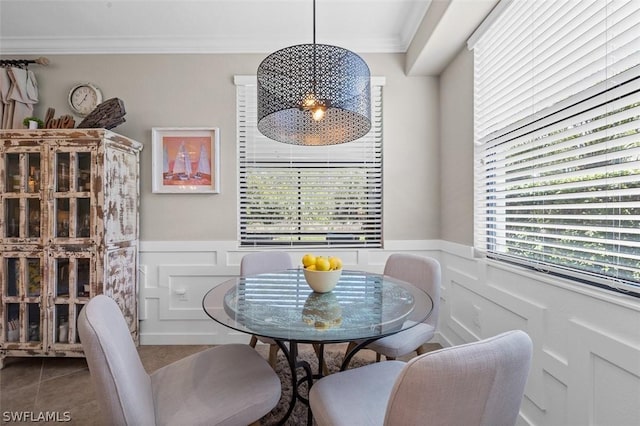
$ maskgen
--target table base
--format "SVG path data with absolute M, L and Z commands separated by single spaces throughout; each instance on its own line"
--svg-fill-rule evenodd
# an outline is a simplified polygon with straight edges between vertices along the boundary
M 310 365 L 307 361 L 298 359 L 298 341 L 289 341 L 289 347 L 284 343 L 288 341 L 274 339 L 276 343 L 282 351 L 286 358 L 290 369 L 291 377 L 292 393 L 290 403 L 287 411 L 281 420 L 276 423 L 279 425 L 284 425 L 292 413 L 297 401 L 301 402 L 307 406 L 307 425 L 311 426 L 313 422 L 313 415 L 310 407 L 308 398 L 300 394 L 298 387 L 306 382 L 309 392 L 314 381 L 324 377 L 323 371 L 324 359 L 324 343 L 320 343 L 314 344 L 318 361 L 318 372 L 314 374 Z M 356 353 L 377 339 L 377 338 L 363 341 L 357 345 L 350 351 L 346 355 L 341 366 L 340 371 L 346 370 L 351 360 Z M 305 372 L 304 376 L 298 378 L 297 373 L 298 368 L 302 368 Z

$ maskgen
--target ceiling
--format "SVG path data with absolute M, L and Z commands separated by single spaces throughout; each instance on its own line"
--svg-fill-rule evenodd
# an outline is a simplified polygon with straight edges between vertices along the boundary
M 311 43 L 313 39 L 313 4 L 311 0 L 201 0 L 187 1 L 151 0 L 0 0 L 0 55 L 143 53 L 266 53 L 294 44 Z M 407 53 L 407 75 L 437 75 L 495 4 L 498 0 L 316 0 L 316 42 L 337 45 L 359 53 Z

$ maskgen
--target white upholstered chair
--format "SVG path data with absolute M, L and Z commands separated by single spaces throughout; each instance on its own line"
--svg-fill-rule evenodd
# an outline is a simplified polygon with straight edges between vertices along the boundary
M 516 422 L 530 367 L 532 352 L 532 342 L 524 331 L 515 330 L 473 343 L 447 348 L 417 356 L 406 363 L 399 361 L 376 363 L 330 375 L 321 379 L 312 386 L 310 393 L 310 405 L 318 426 L 387 425 L 474 426 L 513 426 Z
M 264 359 L 257 352 L 246 345 L 234 344 L 210 348 L 177 361 L 149 374 L 145 371 L 121 311 L 114 300 L 102 294 L 90 300 L 78 317 L 78 329 L 95 389 L 98 403 L 102 411 L 104 424 L 113 425 L 246 425 L 255 422 L 273 409 L 279 401 L 281 390 L 280 380 Z
M 277 272 L 293 268 L 294 266 L 288 253 L 280 251 L 264 251 L 262 252 L 257 252 L 244 255 L 241 260 L 240 271 L 240 276 L 248 276 L 263 273 Z M 275 341 L 272 339 L 255 336 L 251 336 L 250 346 L 254 348 L 259 340 L 264 343 L 269 344 L 270 348 L 269 353 L 269 363 L 275 370 L 277 359 L 277 355 L 279 348 Z
M 415 352 L 419 355 L 425 352 L 423 345 L 432 339 L 437 327 L 439 312 L 441 276 L 441 270 L 439 262 L 432 258 L 410 254 L 392 254 L 385 263 L 384 274 L 412 284 L 422 289 L 433 299 L 433 310 L 427 320 L 401 332 L 385 337 L 370 344 L 365 347 L 376 352 L 378 361 L 383 354 L 387 359 L 394 359 Z M 347 353 L 353 349 L 358 342 L 353 342 L 348 346 Z

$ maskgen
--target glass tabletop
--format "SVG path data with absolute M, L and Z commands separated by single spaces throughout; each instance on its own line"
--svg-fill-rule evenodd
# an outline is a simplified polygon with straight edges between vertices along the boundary
M 212 319 L 232 329 L 260 336 L 283 340 L 313 343 L 333 343 L 382 337 L 408 328 L 426 319 L 432 312 L 433 302 L 427 293 L 408 283 L 383 275 L 359 271 L 344 270 L 336 287 L 329 293 L 314 293 L 306 282 L 302 269 L 291 269 L 286 271 L 235 278 L 224 282 L 209 291 L 203 299 L 203 309 Z

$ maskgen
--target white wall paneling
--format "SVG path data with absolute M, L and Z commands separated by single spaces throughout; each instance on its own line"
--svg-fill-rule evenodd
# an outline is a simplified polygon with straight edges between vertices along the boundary
M 568 356 L 570 368 L 567 383 L 569 389 L 581 389 L 581 392 L 570 392 L 568 400 L 569 424 L 599 425 L 612 424 L 609 419 L 616 418 L 617 425 L 640 425 L 640 342 L 632 337 L 619 334 L 617 328 L 611 324 L 602 324 L 589 320 L 573 318 L 569 322 Z M 636 321 L 636 328 L 640 324 Z
M 236 241 L 143 241 L 140 245 L 140 294 L 141 344 L 222 344 L 236 342 L 248 342 L 250 337 L 213 322 L 202 310 L 202 300 L 207 291 L 226 280 L 238 275 L 240 262 L 243 256 L 253 250 L 238 249 Z M 388 245 L 395 247 L 405 246 L 404 250 L 323 249 L 313 250 L 309 249 L 293 250 L 288 251 L 296 265 L 305 252 L 311 252 L 339 256 L 346 268 L 365 270 L 372 272 L 382 272 L 387 258 L 391 253 L 401 251 L 438 257 L 437 243 L 421 243 L 396 241 Z
M 226 249 L 231 245 L 225 241 L 213 242 L 200 241 L 178 242 L 154 242 L 141 242 L 145 251 L 140 253 L 140 311 L 141 325 L 145 326 L 145 337 L 140 340 L 141 344 L 208 344 L 240 342 L 248 342 L 249 337 L 217 324 L 206 316 L 201 305 L 204 295 L 207 291 L 228 278 L 238 274 L 240 260 L 228 259 Z
M 449 344 L 458 344 L 484 338 L 512 328 L 524 329 L 531 337 L 534 345 L 532 365 L 518 423 L 534 425 L 605 425 L 628 426 L 640 424 L 640 299 L 576 284 L 549 276 L 489 260 L 473 258 L 471 248 L 446 242 L 442 244 L 441 261 L 443 268 L 443 306 L 439 334 L 440 341 Z

